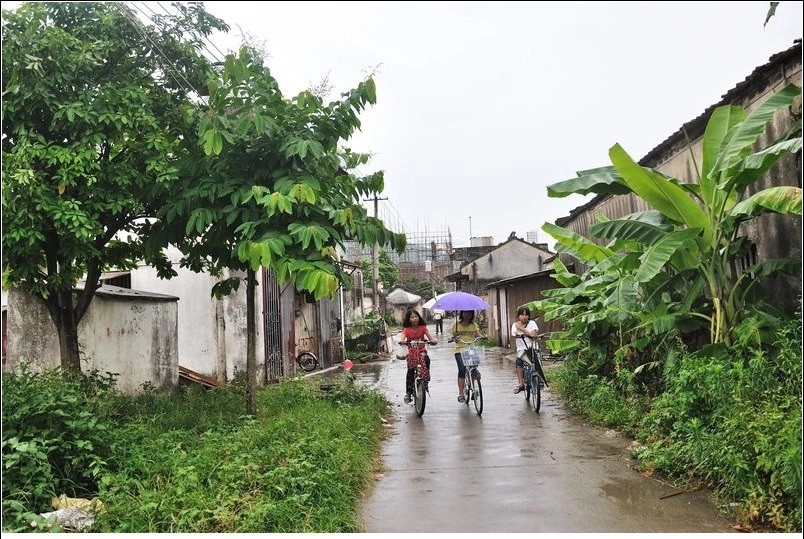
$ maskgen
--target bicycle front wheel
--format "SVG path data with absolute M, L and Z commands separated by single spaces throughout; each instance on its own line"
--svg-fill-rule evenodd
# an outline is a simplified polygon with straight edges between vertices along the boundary
M 475 409 L 478 415 L 481 415 L 483 410 L 483 399 L 482 386 L 480 376 L 478 371 L 473 371 L 471 376 L 472 394 Z
M 421 378 L 416 378 L 414 385 L 414 404 L 417 415 L 420 417 L 422 416 L 425 410 L 426 402 L 426 381 Z
M 540 380 L 538 375 L 534 374 L 531 378 L 532 393 L 531 395 L 533 407 L 535 412 L 539 412 L 540 408 L 541 400 L 541 395 Z
M 524 394 L 526 402 L 530 401 L 531 394 L 531 390 L 530 377 L 531 379 L 530 369 L 526 367 L 524 371 L 524 383 L 525 389 Z
M 314 370 L 318 365 L 318 361 L 316 356 L 309 352 L 303 352 L 297 356 L 297 363 L 302 370 L 306 372 L 310 372 Z

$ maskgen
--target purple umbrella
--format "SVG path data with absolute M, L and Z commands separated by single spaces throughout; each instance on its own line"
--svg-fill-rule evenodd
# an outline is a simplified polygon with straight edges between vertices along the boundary
M 486 302 L 479 297 L 462 291 L 457 291 L 442 294 L 432 306 L 432 309 L 440 309 L 453 311 L 470 310 L 468 311 L 480 310 L 484 310 L 490 307 Z

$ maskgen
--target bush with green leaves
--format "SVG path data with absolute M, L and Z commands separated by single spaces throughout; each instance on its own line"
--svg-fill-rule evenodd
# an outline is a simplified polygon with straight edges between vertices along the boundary
M 28 529 L 32 514 L 53 510 L 51 498 L 65 494 L 69 497 L 91 497 L 98 491 L 97 482 L 114 454 L 118 439 L 115 434 L 114 418 L 122 408 L 122 403 L 113 391 L 114 377 L 93 372 L 86 375 L 59 369 L 34 374 L 24 367 L 17 371 L 4 371 L 2 379 L 3 531 L 19 531 Z
M 667 392 L 657 399 L 643 421 L 640 437 L 647 443 L 638 454 L 644 468 L 685 481 L 695 482 L 702 479 L 725 502 L 735 505 L 737 519 L 744 525 L 766 526 L 785 531 L 801 531 L 802 483 L 802 406 L 801 321 L 800 317 L 777 329 L 775 348 L 763 348 L 744 342 L 726 349 L 713 346 L 682 358 L 677 372 L 669 379 Z M 745 334 L 756 321 L 749 319 L 742 323 Z

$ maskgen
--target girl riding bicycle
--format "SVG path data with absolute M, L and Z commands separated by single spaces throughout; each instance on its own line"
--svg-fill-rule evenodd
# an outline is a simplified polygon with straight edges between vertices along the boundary
M 474 321 L 475 311 L 460 310 L 459 319 L 453 326 L 452 333 L 455 344 L 454 350 L 456 362 L 458 367 L 457 382 L 459 391 L 458 398 L 458 402 L 464 403 L 465 374 L 466 370 L 462 359 L 461 352 L 467 347 L 466 343 L 471 341 L 475 338 L 481 336 L 480 329 Z
M 421 315 L 416 311 L 411 309 L 407 311 L 403 323 L 402 338 L 401 342 L 420 341 L 425 338 L 435 345 L 436 341 L 431 335 L 426 325 L 422 323 Z M 404 399 L 406 404 L 411 402 L 412 397 L 416 366 L 421 354 L 425 355 L 425 363 L 429 372 L 430 360 L 423 343 L 409 346 L 407 360 L 406 393 Z
M 525 390 L 524 377 L 524 363 L 522 357 L 527 351 L 529 347 L 532 348 L 535 344 L 535 340 L 538 335 L 538 327 L 535 321 L 530 319 L 530 310 L 526 307 L 520 307 L 517 312 L 517 321 L 512 325 L 511 334 L 516 340 L 517 351 L 515 364 L 518 382 L 518 386 L 513 393 L 519 393 Z

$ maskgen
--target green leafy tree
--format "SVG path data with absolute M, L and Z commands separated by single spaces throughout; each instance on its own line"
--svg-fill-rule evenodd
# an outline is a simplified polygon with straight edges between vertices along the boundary
M 379 279 L 386 291 L 390 291 L 398 281 L 399 275 L 398 269 L 387 249 L 381 248 L 378 254 L 378 271 Z M 368 287 L 373 288 L 372 271 L 372 264 L 370 259 L 361 259 L 359 263 L 365 279 L 368 279 Z
M 161 251 L 149 251 L 138 235 L 143 218 L 154 216 L 177 180 L 176 156 L 182 140 L 189 136 L 185 116 L 189 90 L 208 78 L 209 64 L 198 51 L 204 37 L 216 30 L 227 30 L 226 24 L 207 13 L 199 3 L 175 3 L 174 15 L 161 17 L 152 25 L 144 25 L 124 3 L 78 2 L 23 3 L 16 11 L 3 11 L 2 36 L 2 127 L 2 163 L 3 287 L 19 287 L 44 300 L 58 333 L 62 366 L 80 370 L 77 326 L 93 299 L 102 272 L 110 268 L 127 269 L 142 259 L 158 267 L 164 273 L 172 271 Z M 73 292 L 82 276 L 87 281 L 83 290 Z
M 398 269 L 394 263 L 388 250 L 383 248 L 378 252 L 378 270 L 379 278 L 383 285 L 384 289 L 390 291 L 398 280 L 399 276 L 399 272 Z
M 376 100 L 374 82 L 370 78 L 329 104 L 307 90 L 291 99 L 284 97 L 258 51 L 246 45 L 237 55 L 228 55 L 219 76 L 209 81 L 209 108 L 199 111 L 197 151 L 189 149 L 177 200 L 167 206 L 149 232 L 154 241 L 173 242 L 186 254 L 182 263 L 197 271 L 207 270 L 220 275 L 225 269 L 247 272 L 247 406 L 250 413 L 255 413 L 254 388 L 256 381 L 255 314 L 253 310 L 256 271 L 264 267 L 272 271 L 280 282 L 291 282 L 297 290 L 310 292 L 317 299 L 334 294 L 340 286 L 351 283 L 336 254 L 348 239 L 367 245 L 388 245 L 402 251 L 406 237 L 390 232 L 379 219 L 368 216 L 360 200 L 383 190 L 383 176 L 381 172 L 362 177 L 352 171 L 369 160 L 367 155 L 354 153 L 340 145 L 361 125 L 357 113 Z M 240 277 L 228 277 L 213 288 L 214 295 L 223 296 L 239 286 Z

